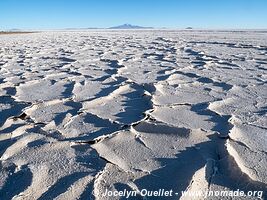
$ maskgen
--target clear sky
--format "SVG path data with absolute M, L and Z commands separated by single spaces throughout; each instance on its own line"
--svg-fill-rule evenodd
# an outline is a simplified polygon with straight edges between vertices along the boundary
M 190 26 L 196 28 L 267 28 L 267 0 L 0 0 L 0 29 L 11 29 L 15 28 L 22 29 L 50 29 L 67 28 L 108 27 L 127 23 L 144 26 L 176 28 L 184 28 Z

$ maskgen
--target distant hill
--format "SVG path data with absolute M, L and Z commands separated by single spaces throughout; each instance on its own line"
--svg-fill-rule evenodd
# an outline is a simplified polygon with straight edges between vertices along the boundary
M 151 29 L 154 27 L 145 27 L 134 25 L 128 24 L 125 24 L 121 25 L 108 28 L 110 29 Z
M 35 33 L 37 32 L 23 31 L 0 31 L 0 35 L 14 34 L 22 34 L 31 33 Z

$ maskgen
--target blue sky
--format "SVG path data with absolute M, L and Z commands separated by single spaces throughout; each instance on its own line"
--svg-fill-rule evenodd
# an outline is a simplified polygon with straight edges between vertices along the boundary
M 127 23 L 144 26 L 179 28 L 184 28 L 190 26 L 196 28 L 267 28 L 267 0 L 0 0 L 0 29 L 11 29 L 15 28 L 24 29 L 47 29 L 68 28 L 107 27 Z

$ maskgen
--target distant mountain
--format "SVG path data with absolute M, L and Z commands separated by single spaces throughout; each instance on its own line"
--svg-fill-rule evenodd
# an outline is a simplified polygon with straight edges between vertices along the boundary
M 134 25 L 128 24 L 125 24 L 121 25 L 108 28 L 110 29 L 151 29 L 154 27 L 145 27 Z
M 22 29 L 18 29 L 14 28 L 15 29 L 9 29 L 6 31 L 13 32 L 20 32 L 21 30 Z

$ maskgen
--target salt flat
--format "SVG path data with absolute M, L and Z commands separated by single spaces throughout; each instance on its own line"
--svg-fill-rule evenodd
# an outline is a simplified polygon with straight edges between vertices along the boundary
M 262 31 L 146 30 L 132 31 L 93 30 L 85 31 L 66 32 L 62 31 L 0 36 L 0 187 L 0 199 L 119 199 L 119 197 L 103 197 L 104 191 L 121 191 L 125 189 L 139 192 L 144 188 L 151 190 L 166 189 L 175 191 L 179 194 L 167 199 L 187 199 L 181 196 L 181 191 L 208 190 L 261 190 L 267 193 L 267 45 L 267 32 Z M 216 197 L 220 199 L 232 199 L 228 197 Z M 142 199 L 140 195 L 131 199 Z M 250 199 L 246 197 L 239 199 Z

